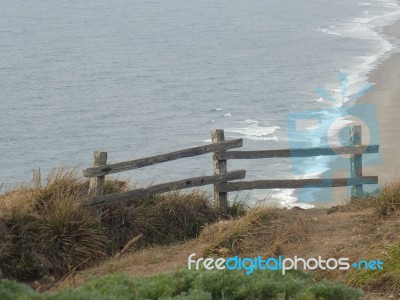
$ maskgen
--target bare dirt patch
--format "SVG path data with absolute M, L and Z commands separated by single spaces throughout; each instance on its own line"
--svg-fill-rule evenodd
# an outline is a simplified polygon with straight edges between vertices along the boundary
M 167 271 L 172 271 L 186 266 L 188 255 L 195 252 L 199 256 L 256 256 L 261 255 L 265 257 L 281 255 L 285 257 L 299 256 L 304 258 L 319 257 L 325 258 L 334 257 L 347 257 L 352 261 L 372 258 L 376 254 L 380 254 L 400 240 L 400 220 L 398 212 L 394 212 L 387 216 L 379 215 L 369 200 L 363 199 L 341 206 L 325 209 L 315 209 L 305 210 L 297 208 L 289 210 L 258 209 L 240 218 L 229 220 L 224 220 L 204 228 L 199 237 L 193 240 L 168 246 L 157 246 L 131 253 L 127 253 L 116 259 L 110 259 L 97 267 L 71 275 L 61 283 L 61 287 L 73 286 L 83 282 L 95 275 L 101 275 L 119 271 L 132 276 L 145 276 Z M 342 271 L 317 271 L 317 277 L 335 280 L 342 280 L 347 273 Z M 370 293 L 366 299 L 379 299 L 379 294 Z

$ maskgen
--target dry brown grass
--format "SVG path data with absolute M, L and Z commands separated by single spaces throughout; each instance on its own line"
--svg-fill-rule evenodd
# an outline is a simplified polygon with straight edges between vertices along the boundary
M 394 182 L 382 188 L 379 194 L 375 196 L 370 196 L 366 197 L 365 201 L 371 201 L 373 205 L 377 211 L 380 215 L 389 215 L 394 212 L 399 210 L 400 206 L 400 182 Z
M 25 186 L 11 191 L 0 198 L 2 205 L 2 213 L 0 217 L 1 227 L 8 237 L 6 246 L 0 248 L 0 264 L 3 271 L 7 276 L 21 280 L 30 280 L 40 278 L 46 274 L 61 275 L 73 268 L 83 268 L 105 257 L 107 240 L 103 230 L 92 216 L 91 211 L 83 206 L 84 198 L 83 199 L 84 184 L 77 179 L 76 172 L 61 170 L 52 174 L 43 188 Z
M 61 277 L 70 272 L 91 266 L 117 253 L 123 248 L 127 251 L 127 243 L 137 236 L 143 236 L 139 240 L 129 245 L 128 249 L 139 249 L 152 244 L 166 244 L 195 237 L 203 226 L 216 220 L 218 216 L 206 195 L 196 191 L 189 193 L 171 193 L 137 201 L 112 205 L 104 207 L 101 220 L 96 219 L 91 210 L 85 203 L 88 190 L 88 181 L 80 178 L 75 170 L 70 171 L 61 169 L 53 173 L 44 186 L 20 186 L 0 196 L 0 234 L 2 241 L 0 248 L 0 268 L 7 277 L 25 281 L 35 280 L 47 276 Z M 113 193 L 125 191 L 128 186 L 127 182 L 114 179 L 105 182 L 105 193 Z
M 350 257 L 356 259 L 378 258 L 384 249 L 389 249 L 398 244 L 399 239 L 398 230 L 398 192 L 400 184 L 394 184 L 385 188 L 380 196 L 370 196 L 353 200 L 347 204 L 326 210 L 322 209 L 303 210 L 299 209 L 288 210 L 264 207 L 257 207 L 249 210 L 244 215 L 223 219 L 218 222 L 204 226 L 198 239 L 186 243 L 145 248 L 133 253 L 125 253 L 119 257 L 115 257 L 96 267 L 78 273 L 75 279 L 78 284 L 96 275 L 106 274 L 110 272 L 123 272 L 129 275 L 140 276 L 155 274 L 161 271 L 173 271 L 177 266 L 182 267 L 186 265 L 188 254 L 196 253 L 200 256 L 232 256 L 236 255 L 251 257 L 260 255 L 266 257 L 282 255 L 290 257 L 297 255 L 304 257 Z M 388 295 L 399 295 L 398 252 L 392 252 L 390 260 L 387 255 L 381 260 L 387 262 L 387 272 L 378 278 L 367 282 L 363 281 L 358 285 L 374 296 L 384 293 L 383 299 L 388 299 Z M 317 272 L 317 279 L 328 278 L 334 280 L 345 280 L 345 272 Z M 385 218 L 375 212 L 374 207 L 382 214 L 391 215 Z M 380 209 L 383 202 L 385 209 Z
M 117 248 L 120 249 L 134 237 L 141 234 L 144 236 L 134 246 L 134 250 L 150 244 L 168 244 L 197 236 L 201 228 L 206 224 L 215 222 L 218 216 L 215 210 L 210 204 L 209 197 L 205 194 L 198 191 L 194 191 L 189 193 L 174 192 L 144 199 L 129 203 L 118 204 L 104 207 L 102 222 Z
M 154 245 L 135 251 L 129 251 L 121 255 L 117 255 L 108 259 L 102 263 L 90 268 L 77 272 L 72 272 L 61 281 L 56 287 L 57 289 L 74 288 L 90 280 L 94 277 L 116 273 L 123 273 L 137 277 L 152 275 L 167 271 L 173 271 L 182 268 L 185 264 L 190 253 L 195 252 L 200 253 L 201 247 L 198 243 L 197 238 L 189 241 L 175 243 L 171 245 Z
M 300 238 L 305 238 L 308 231 L 304 228 L 302 219 L 288 210 L 268 207 L 257 207 L 250 210 L 245 216 L 222 221 L 207 227 L 202 232 L 200 237 L 206 244 L 204 255 L 211 255 L 215 254 L 224 255 L 245 255 L 256 253 L 257 255 L 272 256 L 277 256 L 283 252 L 283 248 L 293 242 L 298 242 Z

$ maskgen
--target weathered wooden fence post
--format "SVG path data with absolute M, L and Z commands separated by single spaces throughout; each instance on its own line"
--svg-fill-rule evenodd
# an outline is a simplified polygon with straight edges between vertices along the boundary
M 90 202 L 92 198 L 96 196 L 102 195 L 104 191 L 104 186 L 105 176 L 99 176 L 95 177 L 91 177 L 90 179 L 89 190 L 88 194 Z M 107 163 L 107 152 L 94 151 L 93 162 L 93 167 L 97 167 L 99 166 L 106 165 Z M 96 215 L 99 219 L 101 215 L 101 208 L 95 208 Z
M 33 180 L 35 188 L 41 188 L 41 173 L 40 168 L 37 170 L 33 170 Z
M 226 192 L 219 192 L 218 183 L 214 185 L 214 200 L 217 207 L 221 213 L 226 213 L 228 208 L 228 201 Z M 221 154 L 226 152 L 225 150 L 218 152 L 214 152 L 213 159 L 214 170 L 214 174 L 227 173 L 227 159 L 219 159 Z M 225 141 L 224 133 L 224 129 L 215 129 L 211 131 L 211 139 L 213 143 Z
M 362 154 L 352 154 L 350 157 L 350 164 L 351 178 L 355 178 L 354 179 L 362 177 Z M 355 125 L 350 127 L 350 146 L 361 146 L 362 142 L 362 127 L 359 125 Z M 351 199 L 364 195 L 363 189 L 363 184 L 357 185 L 352 186 L 351 191 Z

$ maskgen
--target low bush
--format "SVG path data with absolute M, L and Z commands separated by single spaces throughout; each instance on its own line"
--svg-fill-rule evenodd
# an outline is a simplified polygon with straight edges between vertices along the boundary
M 82 299 L 96 299 L 100 300 L 117 299 L 197 299 L 201 300 L 218 299 L 229 299 L 234 300 L 259 299 L 328 300 L 344 300 L 361 299 L 362 294 L 360 290 L 348 287 L 342 284 L 327 282 L 315 282 L 311 274 L 298 271 L 289 272 L 285 275 L 271 271 L 257 271 L 249 276 L 241 271 L 210 271 L 202 270 L 198 271 L 182 270 L 177 272 L 160 274 L 155 276 L 142 278 L 133 278 L 120 274 L 116 274 L 95 278 L 76 289 L 53 292 L 48 292 L 41 294 L 35 293 L 26 286 L 7 281 L 0 281 L 0 294 L 4 300 L 13 299 L 34 299 L 41 300 L 50 299 L 59 300 Z

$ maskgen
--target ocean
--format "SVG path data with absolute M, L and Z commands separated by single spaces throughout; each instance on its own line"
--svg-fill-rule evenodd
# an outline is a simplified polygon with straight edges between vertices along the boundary
M 393 0 L 343 0 L 331 1 L 309 0 L 288 1 L 186 0 L 125 0 L 107 1 L 1 0 L 0 18 L 0 161 L 3 192 L 20 183 L 32 181 L 32 171 L 40 168 L 44 178 L 54 168 L 63 166 L 80 169 L 90 167 L 94 150 L 108 151 L 108 162 L 118 162 L 205 144 L 210 141 L 210 130 L 216 128 L 225 129 L 226 138 L 243 138 L 245 150 L 289 148 L 288 113 L 320 109 L 328 105 L 315 90 L 320 85 L 337 97 L 340 93 L 339 71 L 349 74 L 348 94 L 354 93 L 367 82 L 366 75 L 391 53 L 399 49 L 398 41 L 383 34 L 383 27 L 400 18 L 400 4 Z M 130 178 L 131 183 L 145 185 L 213 173 L 211 154 L 167 163 L 119 174 L 118 178 Z M 246 179 L 283 179 L 296 177 L 291 159 L 267 159 L 252 161 L 229 161 L 228 170 L 247 169 Z M 272 201 L 288 207 L 295 205 L 297 198 L 295 190 L 258 190 L 245 195 L 253 199 Z M 319 173 L 329 167 L 323 160 L 304 168 L 304 175 Z

